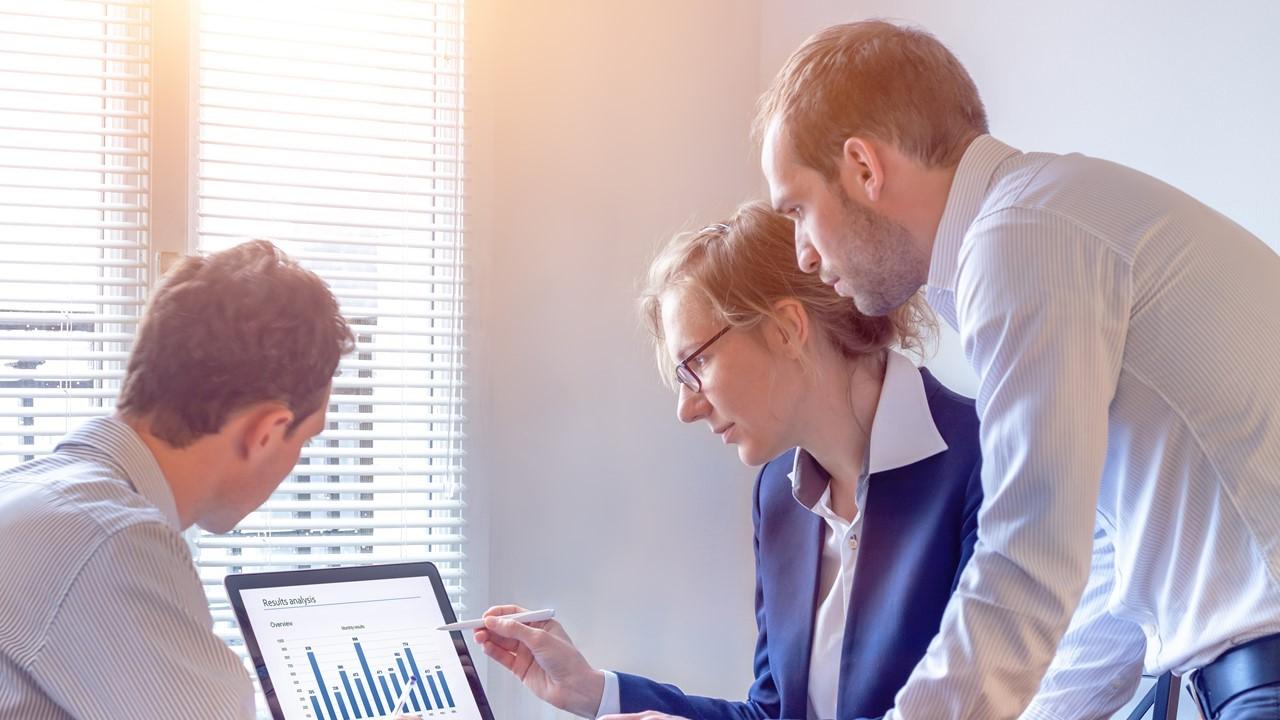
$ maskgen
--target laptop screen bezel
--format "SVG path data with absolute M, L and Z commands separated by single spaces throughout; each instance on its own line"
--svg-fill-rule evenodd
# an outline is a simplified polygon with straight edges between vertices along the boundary
M 285 720 L 274 686 L 268 672 L 240 592 L 247 589 L 284 588 L 305 585 L 354 582 L 412 577 L 427 577 L 433 589 L 437 603 L 446 623 L 456 622 L 454 611 L 438 569 L 431 561 L 254 573 L 228 574 L 223 582 L 265 699 L 275 720 Z M 461 631 L 451 631 L 450 635 L 471 691 L 483 720 L 495 720 L 464 637 Z

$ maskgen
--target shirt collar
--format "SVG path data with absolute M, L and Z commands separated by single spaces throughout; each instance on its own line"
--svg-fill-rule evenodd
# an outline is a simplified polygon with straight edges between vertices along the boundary
M 1000 164 L 1019 151 L 988 135 L 982 135 L 971 142 L 958 165 L 934 242 L 928 279 L 929 288 L 954 292 L 956 285 L 961 245 L 969 227 L 976 218 L 984 203 L 995 171 Z
M 116 417 L 104 417 L 91 420 L 65 437 L 58 445 L 56 449 L 84 448 L 117 466 L 135 490 L 161 512 L 176 531 L 182 531 L 172 491 L 150 450 L 131 427 Z
M 941 436 L 933 419 L 921 373 L 908 358 L 894 351 L 888 351 L 884 379 L 871 429 L 863 477 L 912 464 L 947 450 L 948 446 Z M 795 499 L 807 508 L 812 508 L 818 503 L 829 483 L 830 475 L 804 448 L 796 448 L 792 471 L 789 475 Z

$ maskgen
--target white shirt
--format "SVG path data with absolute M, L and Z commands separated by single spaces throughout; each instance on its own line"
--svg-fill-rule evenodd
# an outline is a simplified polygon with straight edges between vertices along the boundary
M 927 293 L 931 305 L 960 332 L 966 355 L 978 376 L 985 501 L 979 520 L 979 541 L 935 639 L 886 718 L 1016 718 L 1031 700 L 1080 599 L 1095 548 L 1089 596 L 1101 601 L 1083 606 L 1044 685 L 1054 693 L 1096 686 L 1096 699 L 1082 702 L 1071 717 L 1106 717 L 1117 701 L 1107 684 L 1144 654 L 1148 672 L 1194 670 L 1238 643 L 1280 631 L 1280 321 L 1280 257 L 1245 230 L 1181 192 L 1134 170 L 1080 155 L 1024 154 L 986 135 L 972 142 L 959 166 L 935 241 Z M 1033 705 L 1027 717 L 1054 717 Z
M 874 474 L 909 465 L 947 450 L 947 446 L 934 423 L 922 377 L 908 358 L 891 351 L 887 357 L 885 375 L 871 429 L 863 476 L 859 479 L 856 500 L 859 514 L 851 521 L 846 521 L 831 509 L 829 475 L 804 448 L 797 448 L 790 476 L 795 500 L 825 521 L 818 594 L 822 599 L 815 611 L 812 649 L 810 658 L 809 718 L 835 718 L 842 644 L 857 555 L 857 535 L 861 532 L 862 512 L 868 486 L 867 473 Z M 597 716 L 621 712 L 617 674 L 605 671 L 605 688 Z

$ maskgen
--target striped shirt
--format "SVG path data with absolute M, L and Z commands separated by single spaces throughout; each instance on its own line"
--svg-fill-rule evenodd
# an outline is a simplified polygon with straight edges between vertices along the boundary
M 1024 154 L 986 135 L 973 142 L 960 163 L 935 240 L 927 291 L 930 304 L 959 331 L 967 358 L 978 376 L 985 501 L 980 517 L 978 547 L 944 616 L 941 630 L 886 718 L 1014 718 L 1030 703 L 1089 581 L 1093 615 L 1076 619 L 1044 684 L 1052 691 L 1106 687 L 1142 656 L 1149 672 L 1194 670 L 1240 642 L 1280 631 L 1280 322 L 1280 257 L 1246 230 L 1177 190 L 1129 168 L 1078 155 Z M 1082 692 L 1077 718 L 1106 717 L 1112 694 Z M 1053 717 L 1033 705 L 1028 717 Z M 1109 541 L 1095 544 L 1095 526 Z
M 254 718 L 253 688 L 243 665 L 229 648 L 214 635 L 206 598 L 183 536 L 172 493 L 147 447 L 128 425 L 114 418 L 99 418 L 64 439 L 52 454 L 0 473 L 0 562 L 5 586 L 0 595 L 0 720 L 163 718 Z

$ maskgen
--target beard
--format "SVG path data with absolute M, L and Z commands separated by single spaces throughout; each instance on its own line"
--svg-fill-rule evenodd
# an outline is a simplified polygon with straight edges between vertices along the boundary
M 883 316 L 906 303 L 926 281 L 929 261 L 919 249 L 909 231 L 901 224 L 852 200 L 842 188 L 838 188 L 842 206 L 842 234 L 829 262 L 822 270 L 824 276 L 839 276 L 839 293 L 851 297 L 860 312 L 868 316 Z

